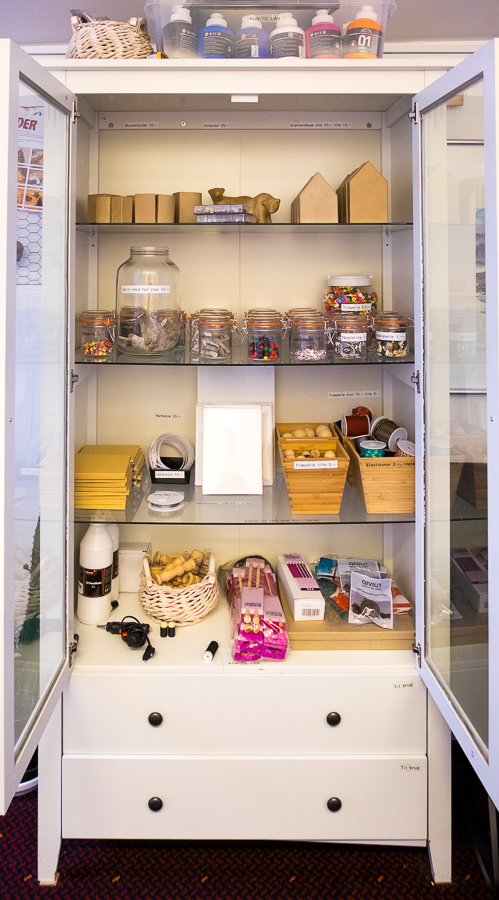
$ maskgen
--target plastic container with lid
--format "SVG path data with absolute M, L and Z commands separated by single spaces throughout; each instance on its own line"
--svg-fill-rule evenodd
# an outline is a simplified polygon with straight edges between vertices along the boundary
M 303 29 L 298 26 L 297 21 L 289 12 L 284 12 L 276 16 L 276 28 L 270 33 L 271 51 L 272 58 L 282 58 L 286 57 L 305 58 L 305 33 Z
M 107 310 L 88 310 L 78 315 L 77 319 L 81 333 L 81 348 L 83 355 L 89 358 L 108 359 L 115 356 L 116 320 L 115 312 Z
M 364 275 L 329 275 L 327 281 L 327 289 L 324 295 L 325 312 L 337 310 L 351 314 L 366 315 L 376 309 L 378 297 L 371 284 L 371 277 Z
M 195 362 L 199 360 L 199 319 L 203 316 L 211 321 L 218 319 L 225 321 L 229 318 L 233 325 L 233 331 L 237 328 L 236 316 L 230 310 L 223 308 L 203 308 L 197 311 L 188 318 L 188 341 L 189 355 L 191 362 Z
M 164 42 L 164 49 L 169 58 L 196 58 L 198 47 L 198 30 L 192 23 L 192 19 L 190 10 L 182 6 L 173 6 L 169 23 L 165 25 L 163 30 Z
M 312 19 L 312 25 L 305 33 L 306 58 L 324 58 L 328 59 L 341 58 L 342 54 L 342 48 L 341 29 L 334 23 L 334 19 L 329 13 L 328 9 L 318 9 L 316 14 Z
M 111 613 L 111 599 L 114 543 L 105 523 L 91 523 L 80 544 L 79 559 L 78 599 L 77 612 L 79 620 L 82 624 L 95 625 L 105 622 Z
M 327 343 L 328 339 L 325 318 L 321 316 L 302 315 L 290 320 L 290 361 L 296 363 L 313 363 L 325 361 L 327 354 Z
M 199 334 L 199 363 L 208 362 L 215 364 L 225 364 L 230 363 L 232 355 L 232 336 L 234 329 L 234 320 L 232 314 L 222 315 L 212 315 L 208 313 L 201 313 L 196 321 Z
M 413 324 L 413 320 L 404 314 L 393 311 L 374 314 L 372 320 L 372 327 L 374 335 L 374 352 L 378 358 L 404 358 L 408 355 L 410 346 L 410 334 Z
M 130 247 L 130 257 L 118 269 L 117 284 L 118 347 L 123 352 L 144 356 L 165 353 L 178 345 L 180 338 L 180 274 L 178 268 L 169 257 L 168 248 L 146 247 Z
M 337 313 L 333 320 L 334 325 L 330 335 L 335 360 L 343 362 L 367 362 L 368 356 L 368 321 L 365 316 L 353 315 L 348 315 L 341 313 Z

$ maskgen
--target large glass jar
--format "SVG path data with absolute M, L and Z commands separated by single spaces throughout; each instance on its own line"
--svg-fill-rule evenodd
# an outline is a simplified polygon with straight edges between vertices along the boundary
M 114 355 L 116 331 L 116 319 L 114 311 L 94 310 L 87 310 L 76 317 L 81 331 L 81 348 L 83 355 L 90 358 L 108 359 Z
M 162 354 L 178 345 L 180 338 L 180 276 L 179 269 L 171 259 L 167 248 L 147 247 L 130 247 L 130 257 L 119 268 L 117 274 L 117 294 L 118 346 L 121 351 L 138 355 Z
M 334 359 L 343 362 L 367 362 L 368 355 L 367 351 L 368 321 L 365 316 L 349 315 L 340 312 L 334 317 L 331 338 L 333 347 Z
M 377 358 L 404 358 L 409 354 L 410 340 L 410 330 L 413 324 L 413 320 L 404 314 L 392 311 L 376 314 L 372 318 L 372 326 L 374 334 L 374 348 Z
M 377 302 L 377 293 L 372 289 L 370 276 L 361 275 L 343 276 L 330 275 L 327 280 L 327 289 L 324 295 L 325 312 L 339 310 L 348 314 L 367 315 L 371 312 L 376 310 Z
M 320 362 L 326 360 L 327 344 L 326 322 L 324 317 L 312 316 L 302 316 L 290 320 L 290 361 L 298 363 L 309 363 Z

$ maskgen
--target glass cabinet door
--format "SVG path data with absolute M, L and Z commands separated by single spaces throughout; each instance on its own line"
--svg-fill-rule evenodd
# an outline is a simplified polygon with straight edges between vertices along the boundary
M 419 354 L 421 369 L 421 470 L 425 494 L 420 504 L 420 597 L 425 597 L 418 632 L 424 680 L 497 805 L 499 793 L 492 763 L 497 752 L 494 694 L 493 631 L 498 543 L 497 527 L 499 500 L 497 489 L 498 405 L 497 242 L 496 124 L 494 114 L 496 41 L 491 43 L 418 96 L 416 158 L 420 176 L 417 208 L 421 214 L 416 245 L 423 328 Z
M 5 296 L 2 300 L 5 327 L 5 455 L 3 572 L 4 616 L 4 707 L 5 735 L 4 809 L 33 752 L 68 673 L 68 591 L 70 567 L 67 542 L 69 497 L 68 482 L 68 332 L 69 274 L 68 269 L 71 102 L 65 89 L 10 42 L 0 41 L 2 84 L 9 83 L 9 108 L 1 119 L 10 126 L 2 138 L 7 231 L 3 234 L 2 255 L 5 251 Z

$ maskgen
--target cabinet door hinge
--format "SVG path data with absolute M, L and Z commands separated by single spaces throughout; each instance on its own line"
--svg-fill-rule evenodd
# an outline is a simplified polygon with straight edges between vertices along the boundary
M 417 393 L 420 393 L 420 374 L 419 370 L 411 375 L 411 383 L 415 384 L 417 389 Z
M 417 656 L 417 663 L 419 668 L 421 668 L 421 645 L 419 644 L 415 644 L 415 642 L 412 646 L 412 650 Z
M 71 118 L 71 122 L 74 124 L 81 115 L 78 111 L 77 109 L 77 105 L 76 101 L 73 101 L 72 103 Z
M 74 385 L 79 382 L 79 375 L 75 374 L 73 370 L 71 370 L 70 373 L 69 384 L 70 392 L 72 393 L 74 389 Z
M 71 643 L 69 647 L 69 666 L 71 669 L 74 663 L 74 658 L 76 654 L 78 648 L 79 638 L 79 634 L 74 634 L 74 639 Z
M 414 105 L 413 109 L 408 115 L 408 116 L 412 121 L 414 125 L 418 125 L 420 121 L 419 109 L 418 106 L 417 101 Z

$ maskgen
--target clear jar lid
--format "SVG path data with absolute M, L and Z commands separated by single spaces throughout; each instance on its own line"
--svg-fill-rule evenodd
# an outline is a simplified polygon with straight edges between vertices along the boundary
M 343 276 L 329 275 L 327 281 L 328 286 L 349 287 L 364 287 L 371 286 L 371 276 L 361 275 L 351 275 Z
M 335 327 L 338 331 L 351 331 L 366 332 L 368 327 L 368 320 L 363 316 L 342 314 L 331 317 L 334 323 Z
M 321 313 L 316 316 L 306 315 L 298 316 L 291 321 L 291 329 L 296 330 L 303 329 L 309 331 L 325 331 L 327 323 L 325 318 Z
M 413 320 L 405 314 L 394 311 L 385 311 L 387 312 L 376 313 L 372 314 L 372 320 L 374 327 L 381 325 L 401 325 L 408 326 L 413 324 Z
M 86 310 L 77 316 L 77 321 L 83 324 L 91 324 L 108 325 L 115 324 L 116 318 L 114 311 L 104 310 Z

